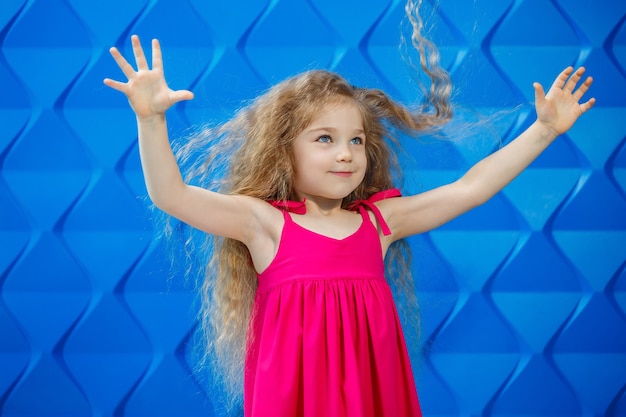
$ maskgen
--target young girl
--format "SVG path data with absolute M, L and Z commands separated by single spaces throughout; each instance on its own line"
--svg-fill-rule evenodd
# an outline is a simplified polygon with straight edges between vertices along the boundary
M 353 87 L 338 75 L 325 71 L 310 71 L 277 84 L 213 133 L 238 145 L 229 168 L 229 181 L 223 193 L 185 184 L 168 140 L 165 113 L 174 103 L 194 98 L 190 90 L 171 91 L 164 79 L 159 42 L 153 39 L 151 70 L 137 36 L 132 37 L 136 71 L 114 47 L 110 52 L 129 81 L 104 80 L 106 85 L 125 94 L 137 118 L 140 154 L 149 196 L 157 207 L 197 229 L 221 237 L 214 253 L 217 272 L 208 274 L 205 292 L 212 298 L 203 319 L 214 331 L 216 355 L 226 361 L 228 369 L 243 369 L 245 416 L 420 416 L 420 409 L 404 338 L 389 285 L 385 279 L 384 261 L 392 244 L 408 236 L 428 231 L 487 201 L 526 168 L 555 138 L 570 128 L 580 115 L 593 107 L 594 99 L 579 103 L 593 80 L 582 80 L 584 69 L 567 68 L 557 76 L 547 95 L 540 84 L 534 83 L 537 120 L 515 140 L 475 165 L 458 181 L 417 195 L 401 197 L 392 180 L 393 155 L 387 142 L 394 130 L 417 133 L 445 122 L 451 117 L 446 100 L 432 100 L 432 112 L 413 112 L 391 100 L 382 91 Z M 237 363 L 245 354 L 245 366 Z

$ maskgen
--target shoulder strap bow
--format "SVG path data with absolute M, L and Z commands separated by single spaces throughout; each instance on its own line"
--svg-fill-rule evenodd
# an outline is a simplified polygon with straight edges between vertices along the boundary
M 268 202 L 274 207 L 298 214 L 305 214 L 306 212 L 305 200 L 301 201 L 302 202 L 288 200 L 282 201 L 277 201 L 273 200 Z
M 367 199 L 361 200 L 357 200 L 351 203 L 346 209 L 354 211 L 358 210 L 364 214 L 366 208 L 373 212 L 379 224 L 384 235 L 387 236 L 391 234 L 391 232 L 379 209 L 374 203 L 389 198 L 400 197 L 401 193 L 397 188 L 391 188 L 393 189 L 383 190 L 372 195 Z

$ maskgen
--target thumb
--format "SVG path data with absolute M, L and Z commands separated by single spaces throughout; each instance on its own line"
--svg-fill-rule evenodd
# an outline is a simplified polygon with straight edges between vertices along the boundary
M 535 96 L 535 104 L 536 108 L 540 107 L 544 104 L 545 100 L 545 92 L 541 84 L 537 82 L 534 82 L 533 85 Z
M 181 101 L 190 100 L 194 98 L 194 94 L 191 91 L 187 90 L 179 90 L 171 92 L 170 97 L 172 103 L 176 103 Z

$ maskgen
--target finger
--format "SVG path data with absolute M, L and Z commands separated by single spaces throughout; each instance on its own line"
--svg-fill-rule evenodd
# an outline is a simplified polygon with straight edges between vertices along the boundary
M 589 76 L 580 86 L 573 94 L 577 101 L 579 101 L 588 90 L 591 85 L 593 82 L 593 78 Z
M 137 67 L 138 70 L 149 70 L 146 58 L 138 36 L 136 35 L 132 35 L 131 40 L 132 42 L 132 46 L 134 54 Z
M 116 90 L 121 92 L 125 92 L 126 87 L 126 83 L 121 82 L 107 78 L 106 77 L 103 81 L 105 85 Z
M 153 39 L 152 42 L 152 65 L 153 69 L 157 68 L 162 69 L 163 65 L 162 60 L 162 55 L 159 41 L 157 39 Z
M 595 104 L 596 103 L 596 99 L 595 98 L 591 98 L 586 102 L 580 105 L 581 110 L 583 113 L 587 111 L 592 108 Z
M 560 73 L 557 77 L 552 85 L 552 88 L 562 89 L 565 85 L 568 79 L 573 71 L 573 67 L 569 66 Z
M 567 82 L 564 87 L 564 90 L 571 92 L 573 92 L 576 87 L 577 84 L 581 78 L 585 71 L 585 67 L 579 67 L 571 76 Z
M 190 100 L 194 98 L 194 94 L 191 91 L 187 90 L 178 90 L 171 93 L 170 96 L 172 103 L 180 102 L 181 101 Z
M 117 48 L 111 47 L 109 51 L 119 67 L 127 78 L 129 79 L 135 74 L 135 70 L 121 54 Z
M 545 92 L 542 85 L 538 82 L 534 82 L 533 84 L 535 95 L 535 107 L 537 108 L 542 107 L 545 101 Z

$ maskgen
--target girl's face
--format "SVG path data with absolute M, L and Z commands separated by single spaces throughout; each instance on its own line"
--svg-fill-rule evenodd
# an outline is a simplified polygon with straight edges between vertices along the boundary
M 356 104 L 350 100 L 346 100 L 330 103 L 324 106 L 308 127 L 296 137 L 293 144 L 293 152 L 295 164 L 295 189 L 299 198 L 313 199 L 318 198 L 336 200 L 341 200 L 354 191 L 364 178 L 367 166 L 367 160 L 365 150 L 366 139 L 361 114 Z

